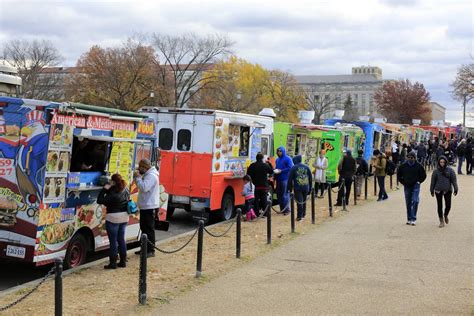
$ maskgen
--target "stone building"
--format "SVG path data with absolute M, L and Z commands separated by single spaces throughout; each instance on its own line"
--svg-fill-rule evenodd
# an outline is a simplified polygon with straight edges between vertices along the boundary
M 438 103 L 436 102 L 430 102 L 432 113 L 432 120 L 437 121 L 445 121 L 446 119 L 446 108 Z
M 2 59 L 0 62 L 0 95 L 5 96 L 19 96 L 21 91 L 22 80 L 17 74 L 17 70 Z
M 313 98 L 316 102 L 324 100 L 330 103 L 329 112 L 323 115 L 321 119 L 332 118 L 337 110 L 343 110 L 346 99 L 350 95 L 353 103 L 353 107 L 356 109 L 359 116 L 367 116 L 380 117 L 376 110 L 373 98 L 374 94 L 377 89 L 381 88 L 384 82 L 382 78 L 382 68 L 373 66 L 352 67 L 352 73 L 347 75 L 315 75 L 295 76 L 296 80 L 305 90 L 308 98 Z

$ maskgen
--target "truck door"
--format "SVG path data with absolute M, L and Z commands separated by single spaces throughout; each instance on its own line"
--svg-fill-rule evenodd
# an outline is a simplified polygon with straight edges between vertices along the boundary
M 173 180 L 173 195 L 190 196 L 191 190 L 191 176 L 192 154 L 193 150 L 194 128 L 195 122 L 193 114 L 176 114 L 176 127 L 175 148 Z M 195 135 L 200 139 L 202 137 Z
M 194 126 L 194 137 L 193 150 L 191 165 L 191 182 L 190 195 L 193 197 L 201 197 L 205 198 L 210 196 L 212 163 L 213 155 L 213 145 L 215 118 L 213 115 L 195 115 L 194 119 L 196 123 Z
M 161 151 L 160 172 L 160 182 L 165 188 L 166 192 L 173 195 L 174 167 L 175 152 L 176 150 L 175 142 L 176 136 L 176 114 L 168 113 L 159 113 L 156 120 L 157 140 L 157 144 Z

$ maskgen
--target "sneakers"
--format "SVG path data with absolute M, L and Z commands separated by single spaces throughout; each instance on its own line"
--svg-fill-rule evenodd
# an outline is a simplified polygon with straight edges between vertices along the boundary
M 153 252 L 148 252 L 147 254 L 147 258 L 154 257 L 155 257 L 155 253 Z
M 448 224 L 449 222 L 449 220 L 447 216 L 444 217 L 445 224 Z
M 295 220 L 300 221 L 303 219 L 299 217 Z
M 334 204 L 334 206 L 341 206 L 343 205 L 339 203 L 335 203 L 337 204 Z
M 416 226 L 416 225 L 415 221 L 411 221 L 410 225 L 412 226 Z
M 407 225 L 411 225 L 411 221 L 407 221 L 406 224 Z

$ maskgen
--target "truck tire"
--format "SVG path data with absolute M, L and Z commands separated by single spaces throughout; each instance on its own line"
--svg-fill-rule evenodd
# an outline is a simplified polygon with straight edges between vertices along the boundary
M 86 239 L 83 235 L 79 233 L 74 236 L 69 243 L 64 260 L 64 265 L 65 269 L 73 268 L 79 266 L 85 262 L 87 255 L 87 244 Z
M 234 215 L 234 198 L 232 193 L 228 192 L 226 192 L 223 196 L 221 204 L 221 208 L 217 213 L 217 219 L 220 221 L 225 221 L 231 219 Z

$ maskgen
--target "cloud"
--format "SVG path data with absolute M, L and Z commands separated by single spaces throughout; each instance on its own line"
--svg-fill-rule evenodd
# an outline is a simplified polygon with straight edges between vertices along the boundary
M 199 35 L 216 33 L 225 34 L 235 42 L 234 51 L 238 56 L 268 68 L 285 70 L 297 74 L 348 74 L 353 66 L 367 64 L 381 66 L 385 78 L 406 78 L 424 83 L 432 95 L 432 99 L 450 108 L 458 108 L 457 104 L 449 95 L 449 84 L 454 78 L 458 64 L 472 62 L 472 5 L 470 0 L 366 0 L 362 1 L 324 0 L 320 1 L 296 0 L 289 2 L 285 0 L 266 1 L 262 0 L 221 1 L 213 0 L 194 1 L 182 0 L 152 2 L 143 0 L 133 1 L 120 0 L 82 1 L 24 1 L 0 0 L 0 43 L 17 38 L 42 38 L 51 40 L 63 54 L 67 65 L 74 65 L 77 59 L 93 45 L 111 46 L 118 45 L 128 37 L 138 32 L 149 34 L 153 32 L 175 35 L 191 31 Z

